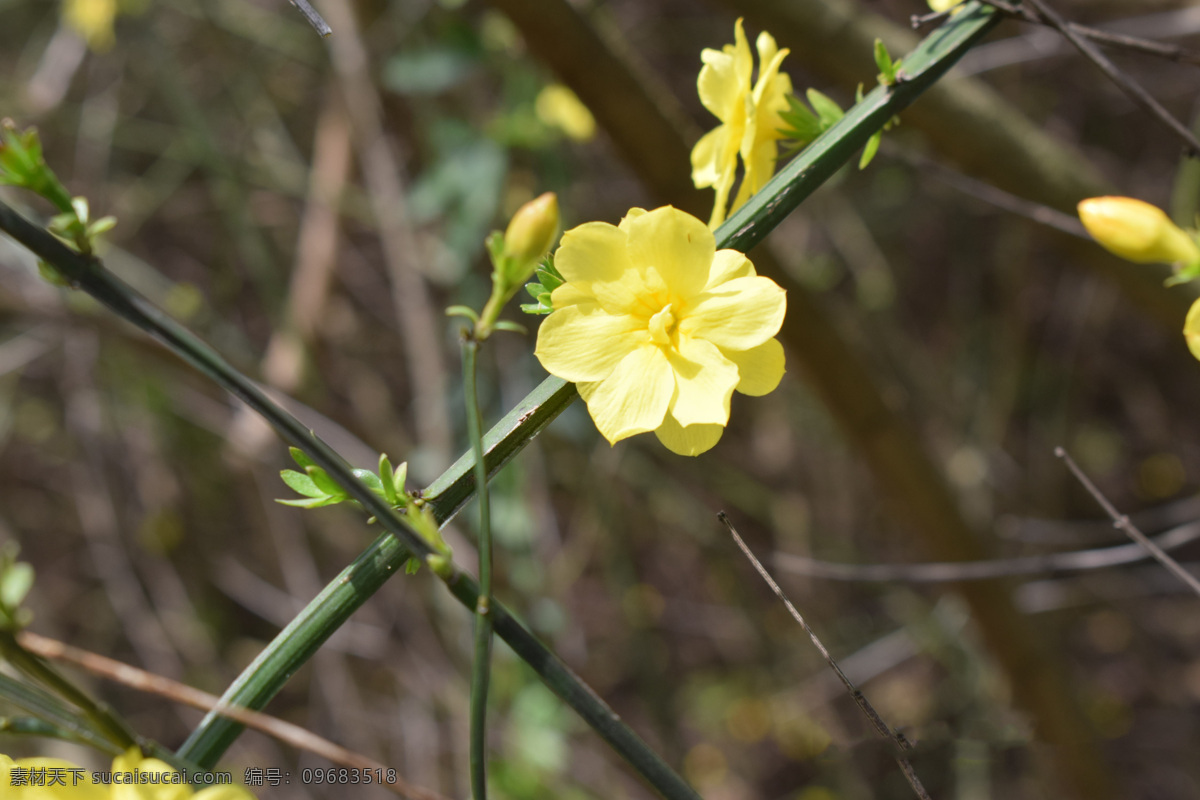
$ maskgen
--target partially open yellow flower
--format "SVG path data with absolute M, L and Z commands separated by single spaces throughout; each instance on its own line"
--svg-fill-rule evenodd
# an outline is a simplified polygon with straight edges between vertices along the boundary
M 698 188 L 715 187 L 716 196 L 710 227 L 715 228 L 724 221 L 730 193 L 735 180 L 739 155 L 746 171 L 730 211 L 738 209 L 773 176 L 778 152 L 777 141 L 784 137 L 779 131 L 787 126 L 779 114 L 788 108 L 787 97 L 792 91 L 790 78 L 778 70 L 789 50 L 779 50 L 774 38 L 764 30 L 756 41 L 759 58 L 758 80 L 752 84 L 753 60 L 741 19 L 737 19 L 734 43 L 720 50 L 706 49 L 701 54 L 703 65 L 697 82 L 701 102 L 723 123 L 700 139 L 692 151 L 693 181 Z
M 1133 198 L 1108 196 L 1086 199 L 1078 204 L 1079 217 L 1091 236 L 1106 249 L 1120 257 L 1136 263 L 1152 263 L 1157 262 L 1190 265 L 1200 262 L 1200 249 L 1195 240 L 1171 221 L 1163 211 L 1152 205 Z
M 1200 360 L 1200 298 L 1191 305 L 1185 320 L 1185 325 L 1183 331 L 1187 345 L 1194 356 Z
M 97 775 L 101 780 L 93 781 L 93 773 L 61 759 L 43 758 L 12 759 L 0 753 L 0 796 L 5 800 L 254 800 L 254 796 L 243 787 L 231 785 L 210 786 L 195 793 L 181 773 L 161 760 L 144 758 L 135 747 L 114 759 L 111 772 Z
M 651 430 L 674 453 L 696 456 L 715 445 L 728 421 L 732 391 L 761 396 L 775 389 L 784 374 L 784 353 L 775 337 L 785 316 L 786 293 L 769 278 L 757 276 L 750 261 L 740 251 L 716 249 L 713 234 L 699 219 L 667 205 L 652 212 L 633 208 L 617 226 L 593 221 L 566 232 L 553 261 L 566 282 L 552 293 L 554 311 L 539 328 L 536 356 L 550 373 L 576 383 L 598 429 L 610 443 Z

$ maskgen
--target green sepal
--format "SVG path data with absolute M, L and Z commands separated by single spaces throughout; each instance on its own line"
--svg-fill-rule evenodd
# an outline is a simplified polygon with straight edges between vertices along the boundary
M 509 321 L 502 320 L 495 323 L 494 328 L 496 330 L 502 330 L 522 334 L 528 334 L 528 329 L 518 323 Z
M 464 305 L 454 305 L 447 308 L 445 312 L 447 316 L 455 316 L 464 317 L 470 319 L 472 323 L 478 324 L 479 320 L 479 314 L 469 307 Z
M 416 575 L 420 570 L 421 565 L 419 560 L 414 558 L 410 558 L 405 561 L 404 566 L 405 573 L 408 575 Z

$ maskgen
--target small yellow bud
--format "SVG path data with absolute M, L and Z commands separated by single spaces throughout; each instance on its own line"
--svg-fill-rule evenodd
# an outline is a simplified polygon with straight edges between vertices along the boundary
M 1200 262 L 1200 246 L 1186 233 L 1172 222 L 1163 211 L 1152 205 L 1133 198 L 1111 196 L 1086 199 L 1078 204 L 1079 217 L 1091 236 L 1106 249 L 1118 256 L 1136 263 L 1179 263 L 1190 265 Z
M 559 227 L 559 211 L 556 193 L 547 192 L 522 206 L 512 218 L 505 233 L 504 244 L 504 256 L 522 265 L 532 265 L 546 254 L 553 243 Z M 515 282 L 522 282 L 523 278 Z
M 1183 331 L 1186 343 L 1194 356 L 1200 360 L 1200 300 L 1196 300 L 1192 305 L 1186 317 Z

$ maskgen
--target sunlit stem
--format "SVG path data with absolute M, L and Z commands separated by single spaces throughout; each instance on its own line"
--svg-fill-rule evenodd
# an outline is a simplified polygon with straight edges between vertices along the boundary
M 493 624 L 490 612 L 492 567 L 489 496 L 482 438 L 482 425 L 476 382 L 476 367 L 479 342 L 473 331 L 464 335 L 463 348 L 464 390 L 470 443 L 475 461 L 474 472 L 480 517 L 478 534 L 479 578 L 479 594 L 476 603 L 475 641 L 470 700 L 470 765 L 472 792 L 475 800 L 486 800 L 486 723 Z

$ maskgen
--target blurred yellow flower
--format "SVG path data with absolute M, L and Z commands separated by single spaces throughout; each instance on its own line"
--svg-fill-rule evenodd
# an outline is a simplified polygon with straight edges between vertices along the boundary
M 758 79 L 752 84 L 753 59 L 740 17 L 735 24 L 735 44 L 726 44 L 721 51 L 706 48 L 701 55 L 703 66 L 698 77 L 698 91 L 703 105 L 720 120 L 721 124 L 701 138 L 691 153 L 693 181 L 698 188 L 715 187 L 716 197 L 709 225 L 714 229 L 724 221 L 730 193 L 735 180 L 739 156 L 746 172 L 729 212 L 739 208 L 773 176 L 778 152 L 776 141 L 784 137 L 779 131 L 787 126 L 779 114 L 788 108 L 787 97 L 792 91 L 790 77 L 778 71 L 788 49 L 778 49 L 774 38 L 764 30 L 756 41 L 759 60 Z
M 962 4 L 965 0 L 928 0 L 929 7 L 935 12 L 941 13 L 949 10 L 954 7 Z
M 94 52 L 104 52 L 110 49 L 115 42 L 114 22 L 118 12 L 118 0 L 65 0 L 62 13 L 65 23 L 82 37 Z
M 244 788 L 230 785 L 213 786 L 194 792 L 181 773 L 161 760 L 145 758 L 135 747 L 113 760 L 111 773 L 94 773 L 63 760 L 50 758 L 31 758 L 15 760 L 0 753 L 0 796 L 7 800 L 254 800 L 254 796 Z
M 593 221 L 566 232 L 553 261 L 566 282 L 552 292 L 554 310 L 539 329 L 536 356 L 550 373 L 576 383 L 598 429 L 610 443 L 651 430 L 667 448 L 680 455 L 697 455 L 716 445 L 728 421 L 732 391 L 759 396 L 774 390 L 784 374 L 784 350 L 775 338 L 786 313 L 785 291 L 768 278 L 757 276 L 750 261 L 736 250 L 716 250 L 713 234 L 700 220 L 670 206 L 650 211 L 634 208 L 617 226 Z
M 1195 240 L 1171 221 L 1163 211 L 1154 206 L 1134 198 L 1109 196 L 1086 199 L 1078 204 L 1079 217 L 1091 236 L 1103 247 L 1121 258 L 1138 263 L 1151 263 L 1158 262 L 1189 265 L 1200 263 L 1200 249 Z
M 1183 332 L 1188 346 L 1193 355 L 1200 360 L 1200 298 L 1191 305 L 1185 320 L 1185 324 Z
M 577 141 L 587 141 L 594 136 L 596 126 L 594 118 L 590 111 L 568 87 L 556 84 L 546 86 L 540 91 L 535 102 L 535 110 L 538 117 L 544 124 L 560 129 L 570 138 Z

